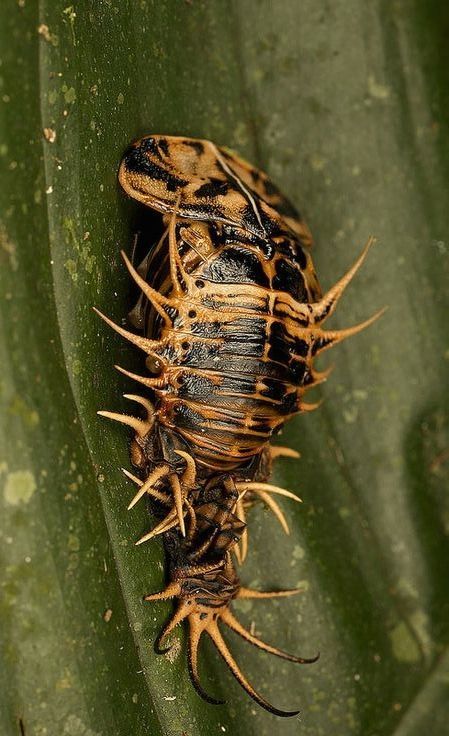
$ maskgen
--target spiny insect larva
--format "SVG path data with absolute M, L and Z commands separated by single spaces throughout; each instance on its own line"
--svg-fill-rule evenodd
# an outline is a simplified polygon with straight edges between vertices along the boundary
M 145 496 L 158 523 L 137 544 L 162 535 L 168 560 L 168 585 L 163 591 L 146 596 L 147 602 L 176 598 L 177 608 L 156 642 L 161 650 L 177 623 L 188 621 L 188 666 L 195 689 L 208 702 L 219 703 L 202 689 L 198 673 L 198 646 L 203 633 L 207 633 L 239 683 L 260 706 L 279 716 L 295 716 L 299 711 L 282 711 L 268 703 L 244 676 L 223 638 L 219 624 L 225 624 L 258 648 L 293 662 L 312 663 L 319 657 L 299 658 L 266 643 L 246 630 L 232 612 L 231 603 L 238 598 L 271 598 L 294 595 L 298 590 L 264 592 L 241 587 L 235 565 L 244 562 L 248 547 L 247 510 L 257 501 L 264 502 L 288 532 L 287 520 L 274 497 L 281 496 L 300 501 L 294 494 L 268 483 L 273 460 L 280 456 L 298 457 L 294 450 L 269 445 L 272 437 L 292 415 L 317 408 L 303 400 L 306 391 L 327 379 L 328 373 L 314 370 L 314 357 L 376 321 L 381 311 L 362 323 L 344 330 L 324 330 L 323 323 L 331 316 L 343 292 L 363 262 L 374 238 L 370 238 L 355 264 L 323 297 L 310 256 L 311 235 L 303 220 L 267 176 L 227 150 L 205 140 L 152 135 L 135 142 L 126 153 L 120 166 L 119 180 L 127 195 L 162 214 L 164 233 L 137 269 L 123 252 L 125 266 L 141 291 L 138 307 L 141 335 L 128 331 L 98 313 L 117 332 L 146 354 L 147 375 L 138 375 L 118 366 L 120 371 L 143 387 L 142 393 L 125 396 L 143 407 L 144 419 L 102 410 L 101 415 L 120 422 L 134 429 L 130 455 L 139 475 L 124 472 L 139 487 L 129 509 Z

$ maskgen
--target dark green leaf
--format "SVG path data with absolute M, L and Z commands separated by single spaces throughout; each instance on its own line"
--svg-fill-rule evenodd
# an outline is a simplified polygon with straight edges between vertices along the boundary
M 3 589 L 1 612 L 4 664 L 1 674 L 2 725 L 4 734 L 84 736 L 167 734 L 299 734 L 306 736 L 420 736 L 427 727 L 434 736 L 447 733 L 449 684 L 447 560 L 449 551 L 448 240 L 448 11 L 442 0 L 396 2 L 248 0 L 241 2 L 120 0 L 51 2 L 11 1 L 0 8 L 2 127 L 0 150 L 2 349 L 0 386 L 4 429 L 1 448 Z M 287 426 L 281 441 L 302 451 L 302 461 L 279 461 L 274 480 L 302 495 L 302 508 L 285 507 L 293 532 L 285 538 L 274 521 L 257 508 L 251 518 L 251 555 L 241 572 L 244 583 L 266 588 L 307 583 L 302 598 L 237 606 L 242 618 L 268 640 L 308 657 L 321 650 L 319 664 L 301 668 L 269 658 L 229 636 L 234 653 L 253 682 L 276 706 L 301 707 L 301 720 L 280 721 L 256 707 L 237 686 L 209 645 L 203 651 L 204 678 L 210 690 L 229 699 L 226 708 L 202 703 L 189 683 L 182 644 L 170 659 L 153 653 L 153 641 L 171 606 L 141 604 L 142 595 L 163 585 L 163 552 L 157 543 L 135 549 L 133 542 L 148 525 L 144 509 L 125 512 L 132 490 L 117 468 L 129 466 L 126 433 L 95 416 L 99 407 L 122 411 L 128 382 L 114 373 L 113 363 L 141 369 L 141 357 L 101 325 L 91 309 L 94 304 L 120 322 L 131 305 L 130 284 L 118 259 L 119 247 L 131 248 L 135 209 L 118 190 L 115 173 L 126 145 L 144 131 L 205 137 L 233 148 L 270 173 L 303 212 L 316 238 L 315 261 L 324 288 L 330 286 L 354 259 L 370 232 L 380 239 L 332 322 L 340 328 L 359 321 L 387 303 L 389 311 L 375 326 L 331 352 L 337 368 L 322 394 L 325 403 L 316 414 L 297 418 Z

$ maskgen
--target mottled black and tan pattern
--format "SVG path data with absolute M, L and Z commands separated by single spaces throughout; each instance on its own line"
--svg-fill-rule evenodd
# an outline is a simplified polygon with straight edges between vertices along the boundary
M 280 711 L 268 703 L 249 683 L 234 660 L 220 632 L 219 623 L 225 624 L 257 647 L 300 664 L 317 660 L 294 657 L 257 639 L 238 622 L 231 610 L 232 600 L 241 597 L 273 597 L 289 595 L 299 591 L 259 592 L 241 588 L 234 563 L 244 561 L 248 546 L 247 510 L 259 499 L 270 508 L 286 532 L 289 525 L 273 496 L 280 495 L 299 500 L 290 492 L 267 483 L 273 459 L 279 455 L 298 456 L 294 451 L 269 445 L 272 438 L 292 415 L 315 408 L 303 400 L 305 391 L 326 379 L 327 373 L 318 373 L 313 366 L 316 355 L 372 323 L 378 315 L 346 331 L 324 330 L 323 323 L 333 312 L 340 296 L 363 261 L 372 239 L 348 273 L 322 297 L 310 255 L 311 236 L 304 222 L 267 176 L 230 152 L 208 141 L 164 136 L 148 136 L 135 143 L 122 158 L 119 181 L 128 195 L 163 214 L 164 234 L 137 269 L 123 253 L 126 266 L 142 293 L 132 319 L 141 329 L 141 335 L 126 330 L 102 315 L 106 322 L 145 353 L 148 375 L 138 375 L 118 369 L 144 387 L 144 395 L 126 395 L 144 407 L 145 419 L 105 412 L 101 414 L 129 425 L 135 432 L 130 454 L 140 476 L 125 472 L 139 488 L 129 508 L 144 496 L 150 499 L 157 525 L 137 543 L 163 534 L 168 560 L 168 586 L 163 592 L 148 596 L 145 600 L 178 599 L 178 608 L 157 642 L 160 647 L 176 625 L 186 618 L 189 625 L 189 669 L 197 691 L 210 702 L 217 702 L 204 693 L 198 678 L 197 653 L 201 634 L 207 632 L 239 683 L 261 706 L 278 715 L 294 715 L 297 711 Z
M 311 242 L 310 232 L 293 207 L 266 175 L 248 164 L 233 153 L 206 140 L 196 140 L 178 137 L 148 136 L 133 144 L 125 155 L 120 168 L 119 179 L 124 189 L 130 196 L 162 213 L 177 211 L 180 217 L 207 222 L 221 222 L 238 228 L 267 242 L 271 239 L 282 235 L 293 236 L 304 245 L 309 246 Z M 180 194 L 182 199 L 176 207 Z

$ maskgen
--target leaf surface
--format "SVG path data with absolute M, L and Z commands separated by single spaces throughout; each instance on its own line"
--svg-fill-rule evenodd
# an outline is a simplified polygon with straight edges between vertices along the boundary
M 0 8 L 2 46 L 1 221 L 2 356 L 1 563 L 5 573 L 1 609 L 4 667 L 1 673 L 2 729 L 7 734 L 79 736 L 236 733 L 317 736 L 418 736 L 428 726 L 434 736 L 447 733 L 449 679 L 447 565 L 449 547 L 448 286 L 448 13 L 444 3 L 324 1 L 164 2 L 106 0 L 100 3 L 20 0 Z M 120 247 L 131 250 L 137 210 L 118 190 L 116 174 L 121 155 L 131 139 L 149 132 L 205 137 L 232 148 L 267 171 L 305 215 L 316 241 L 314 258 L 323 287 L 327 288 L 347 269 L 370 233 L 380 239 L 332 321 L 336 328 L 356 323 L 386 304 L 389 312 L 373 327 L 332 351 L 335 372 L 321 392 L 324 403 L 315 414 L 298 417 L 286 427 L 281 442 L 301 451 L 303 459 L 279 461 L 273 480 L 303 497 L 303 506 L 284 504 L 292 534 L 285 538 L 275 520 L 258 508 L 252 512 L 250 558 L 242 570 L 243 583 L 263 588 L 304 585 L 306 592 L 297 599 L 237 604 L 240 618 L 270 642 L 307 657 L 321 651 L 319 663 L 303 668 L 268 657 L 228 634 L 235 656 L 259 690 L 281 708 L 301 707 L 301 718 L 281 722 L 258 708 L 240 690 L 209 645 L 203 646 L 202 669 L 206 687 L 229 704 L 217 708 L 200 701 L 188 680 L 182 631 L 169 658 L 153 653 L 153 640 L 170 611 L 170 604 L 142 605 L 142 595 L 163 585 L 163 553 L 158 543 L 135 548 L 133 543 L 149 525 L 144 508 L 125 511 L 132 489 L 118 468 L 129 465 L 126 432 L 96 417 L 97 409 L 125 410 L 130 383 L 113 371 L 113 363 L 142 371 L 142 357 L 99 323 L 91 308 L 96 305 L 120 323 L 132 305 L 132 290 L 119 258 Z

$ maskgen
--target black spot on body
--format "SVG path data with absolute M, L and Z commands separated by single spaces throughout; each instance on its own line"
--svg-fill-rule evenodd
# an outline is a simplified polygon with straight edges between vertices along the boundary
M 268 178 L 264 183 L 265 191 L 268 197 L 275 197 L 277 200 L 275 205 L 275 208 L 280 214 L 300 220 L 301 218 L 300 214 L 297 210 L 286 197 L 284 197 L 276 185 Z
M 288 367 L 291 362 L 293 353 L 305 357 L 308 353 L 309 346 L 307 342 L 298 338 L 293 339 L 286 332 L 282 322 L 274 322 L 271 327 L 269 338 L 270 349 L 268 353 L 269 358 Z
M 279 347 L 281 349 L 283 345 L 288 350 L 290 346 L 291 339 L 287 334 L 284 326 L 282 322 L 278 321 L 274 321 L 271 325 L 269 336 L 269 341 L 270 345 Z
M 279 291 L 283 291 L 288 293 L 299 302 L 303 302 L 307 300 L 307 293 L 305 287 L 303 278 L 300 270 L 289 261 L 282 259 L 276 260 L 276 272 L 272 280 L 272 288 Z
M 195 150 L 198 155 L 200 155 L 204 153 L 204 145 L 202 142 L 194 140 L 188 139 L 184 139 L 183 144 L 188 146 Z
M 211 261 L 203 272 L 205 277 L 216 283 L 251 283 L 265 288 L 269 288 L 269 281 L 256 254 L 242 248 L 234 247 L 226 247 L 220 254 Z
M 294 345 L 292 352 L 302 357 L 307 357 L 309 350 L 309 343 L 306 341 L 299 338 L 295 338 Z
M 260 392 L 262 396 L 272 399 L 274 401 L 281 401 L 285 395 L 286 389 L 286 383 L 272 380 L 267 377 L 264 381 L 264 388 Z
M 271 345 L 268 353 L 268 357 L 272 360 L 278 363 L 285 365 L 288 363 L 289 358 L 289 354 L 287 346 L 281 342 L 277 342 Z
M 294 383 L 299 386 L 304 383 L 303 379 L 306 371 L 306 364 L 303 360 L 291 360 L 290 367 Z
M 295 412 L 298 402 L 296 392 L 292 392 L 285 395 L 282 402 L 281 406 L 280 411 L 283 415 L 287 415 Z
M 275 196 L 280 197 L 283 195 L 281 195 L 279 190 L 275 184 L 268 178 L 264 181 L 264 187 L 265 193 L 269 196 Z
M 161 149 L 165 156 L 169 156 L 169 146 L 167 141 L 165 138 L 161 138 L 158 143 L 160 149 Z
M 202 198 L 214 198 L 221 195 L 225 195 L 229 190 L 230 186 L 228 182 L 221 179 L 211 177 L 209 181 L 200 186 L 195 192 L 195 197 Z

